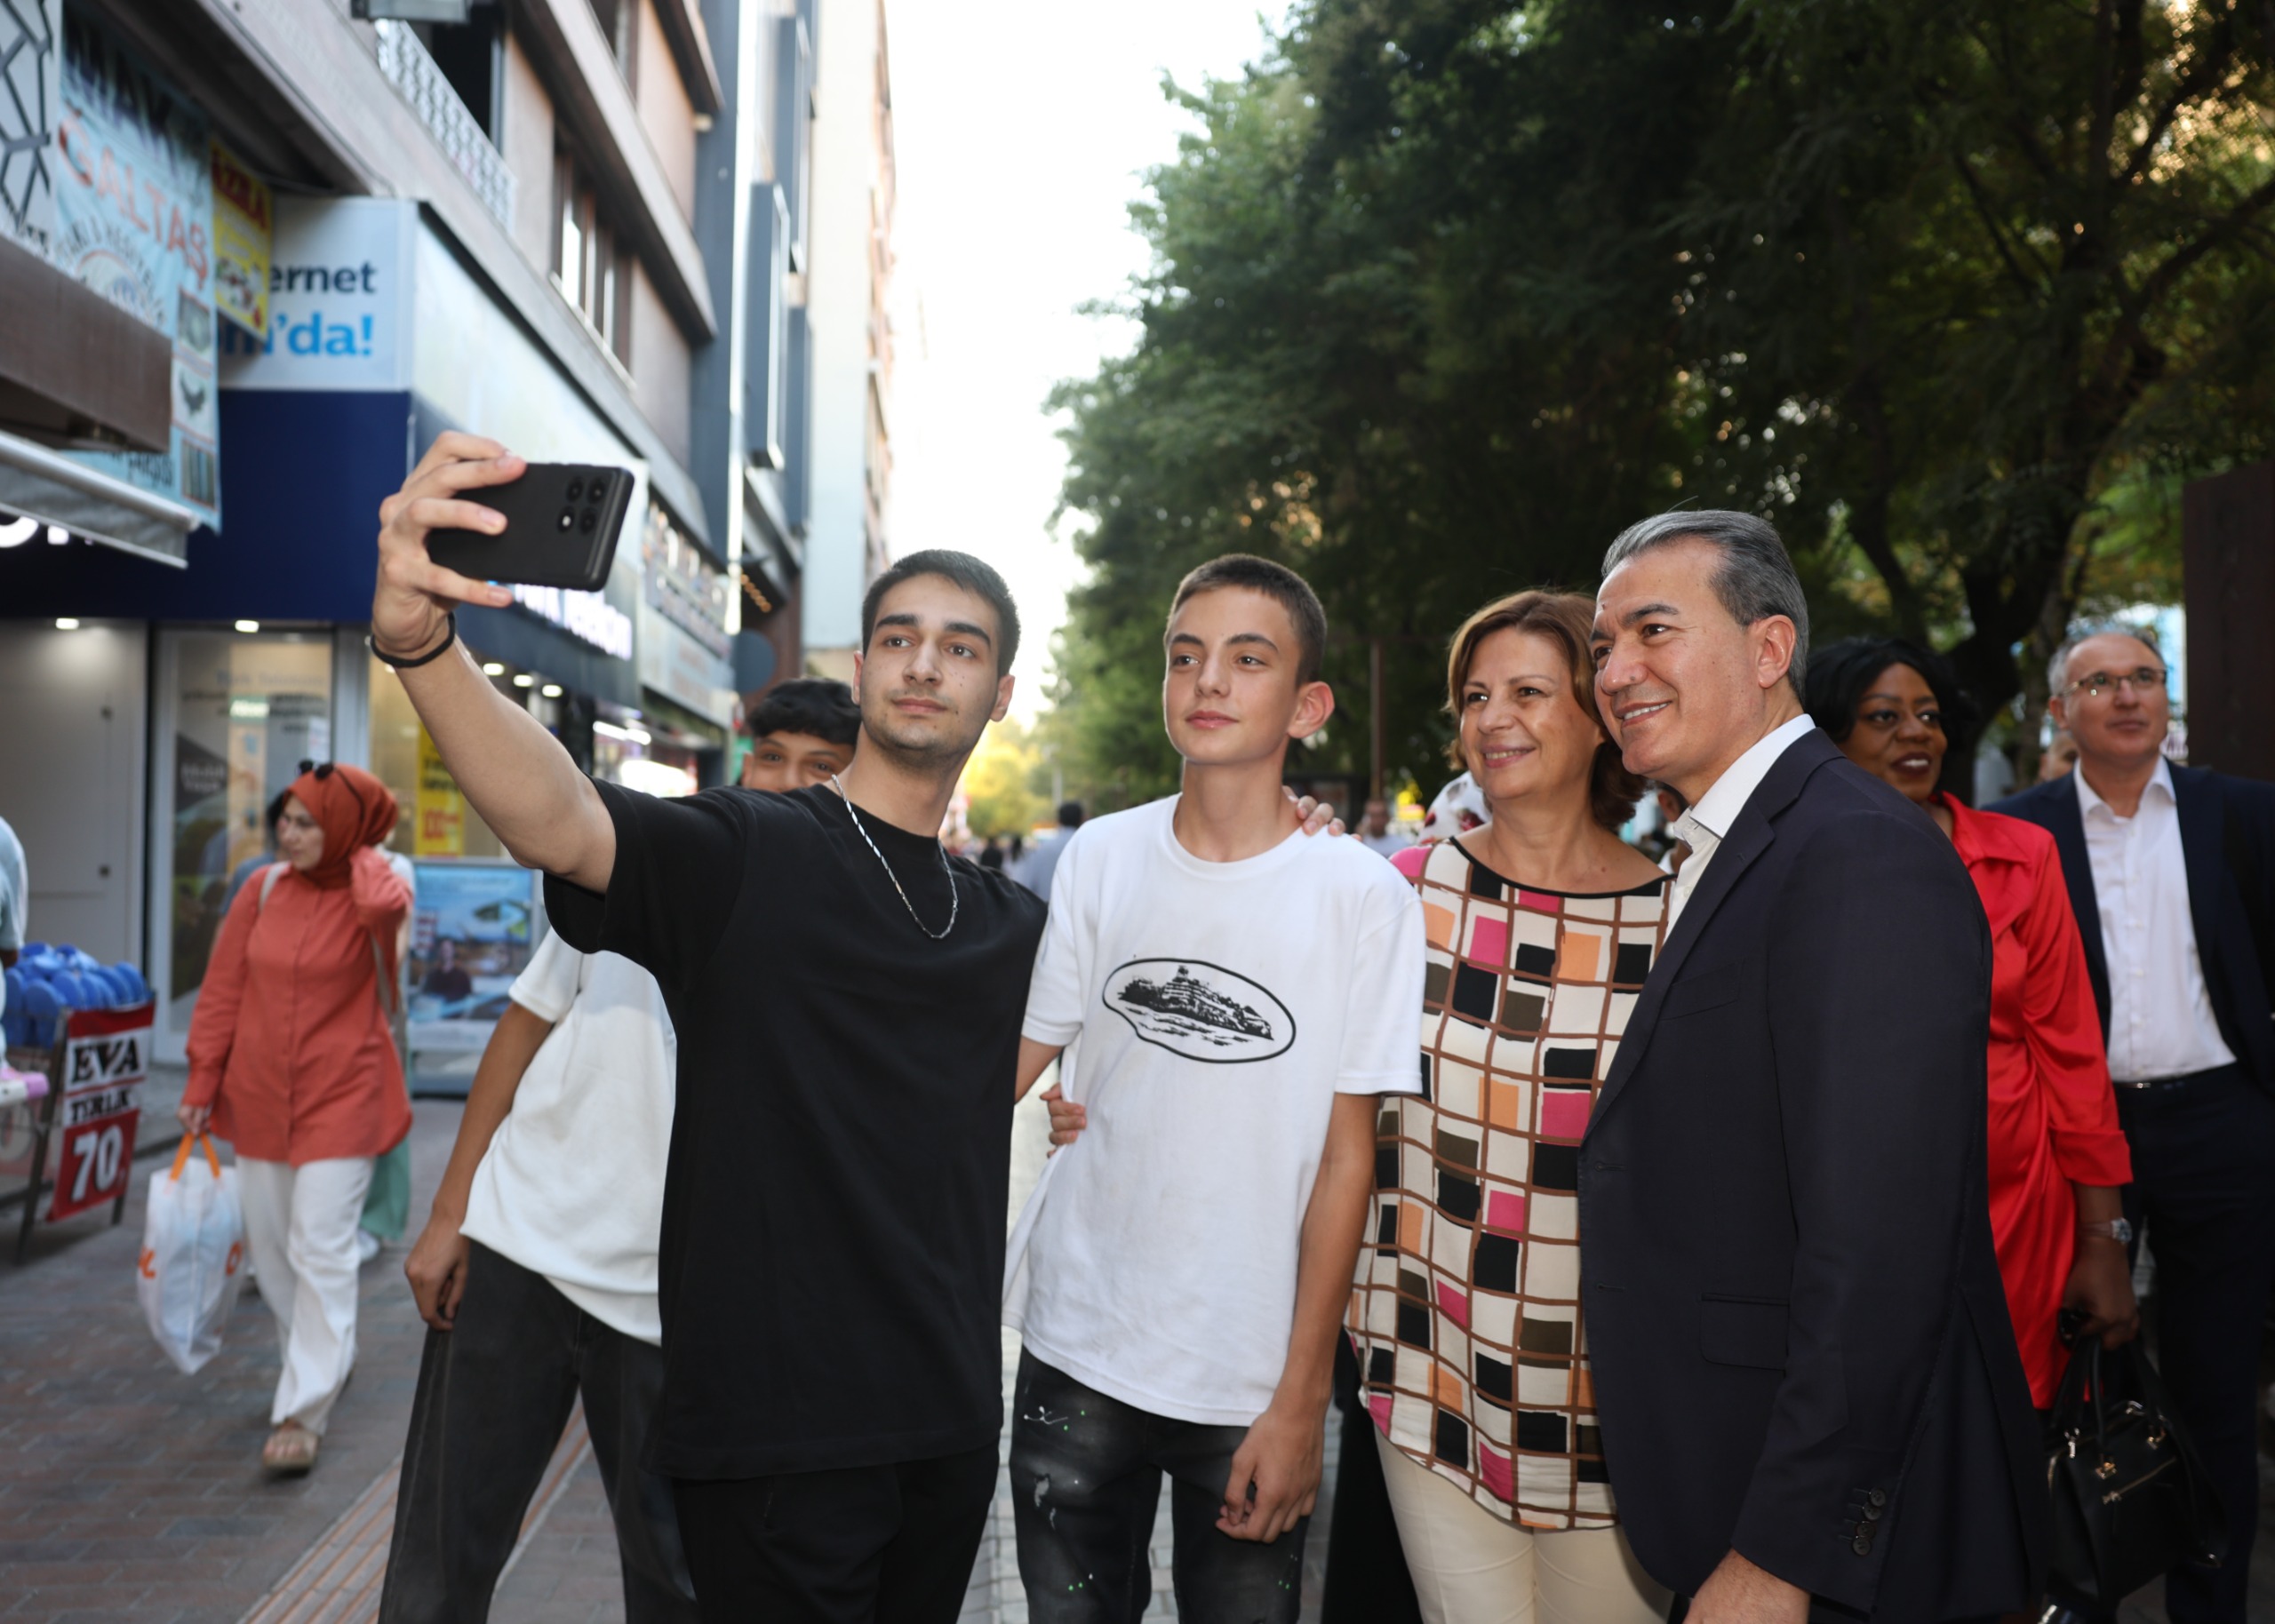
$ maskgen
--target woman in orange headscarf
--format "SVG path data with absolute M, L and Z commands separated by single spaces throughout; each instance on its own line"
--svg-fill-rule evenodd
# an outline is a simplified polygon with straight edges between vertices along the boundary
M 404 1138 L 411 1120 L 401 1064 L 389 1033 L 387 1000 L 395 981 L 395 950 L 411 896 L 377 848 L 394 830 L 397 803 L 387 788 L 361 768 L 328 763 L 305 769 L 291 787 L 278 829 L 279 862 L 240 888 L 221 927 L 190 1027 L 188 1081 L 179 1115 L 188 1131 L 212 1130 L 234 1143 L 248 1246 L 261 1294 L 276 1318 L 283 1359 L 262 1462 L 275 1472 L 304 1472 L 313 1466 L 331 1409 L 355 1359 L 357 1226 L 376 1158 Z

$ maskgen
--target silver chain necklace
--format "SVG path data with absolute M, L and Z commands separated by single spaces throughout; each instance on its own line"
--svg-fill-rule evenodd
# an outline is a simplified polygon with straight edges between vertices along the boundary
M 866 830 L 850 797 L 836 775 L 833 773 L 831 780 L 847 808 L 855 827 L 885 871 L 913 921 L 924 935 L 935 941 L 944 940 L 952 932 L 957 918 L 960 901 L 953 869 L 944 846 L 938 848 L 943 868 L 948 879 L 951 894 L 950 919 L 941 931 L 935 933 L 922 923 L 891 866 Z

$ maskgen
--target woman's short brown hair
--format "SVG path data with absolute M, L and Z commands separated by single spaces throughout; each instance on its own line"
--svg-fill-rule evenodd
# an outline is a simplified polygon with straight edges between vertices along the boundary
M 1448 752 L 1455 765 L 1473 772 L 1473 765 L 1464 758 L 1458 733 L 1462 691 L 1479 648 L 1491 635 L 1508 629 L 1546 636 L 1564 649 L 1576 698 L 1603 736 L 1592 764 L 1589 784 L 1591 813 L 1602 826 L 1616 831 L 1632 816 L 1634 804 L 1647 787 L 1643 780 L 1624 768 L 1619 749 L 1611 740 L 1594 697 L 1594 670 L 1590 644 L 1594 612 L 1594 601 L 1583 595 L 1534 590 L 1503 597 L 1474 612 L 1456 632 L 1450 642 L 1448 668 L 1448 711 L 1455 718 L 1457 732 Z

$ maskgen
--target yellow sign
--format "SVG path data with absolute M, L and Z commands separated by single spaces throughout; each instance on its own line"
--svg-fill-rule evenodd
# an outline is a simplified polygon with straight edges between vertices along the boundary
M 260 338 L 267 337 L 270 310 L 269 292 L 274 231 L 273 203 L 268 187 L 239 163 L 218 139 L 211 142 L 213 221 L 213 296 L 219 312 Z
M 413 845 L 415 856 L 459 856 L 465 854 L 465 805 L 463 797 L 440 756 L 433 740 L 422 724 L 419 736 L 419 763 Z

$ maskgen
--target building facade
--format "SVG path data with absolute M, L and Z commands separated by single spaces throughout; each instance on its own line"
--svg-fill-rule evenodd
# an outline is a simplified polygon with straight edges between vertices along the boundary
M 807 287 L 813 410 L 808 561 L 802 622 L 808 664 L 848 681 L 860 640 L 859 605 L 867 584 L 884 568 L 889 556 L 893 334 L 889 311 L 896 182 L 888 41 L 882 0 L 820 0 L 826 48 L 818 73 L 813 134 L 813 276 Z
M 807 320 L 825 211 L 814 168 L 826 19 L 802 0 L 240 0 L 228 7 L 144 0 L 36 0 L 0 12 L 12 104 L 40 139 L 0 143 L 0 306 L 41 317 L 0 323 L 0 809 L 27 846 L 36 934 L 143 964 L 160 997 L 159 1055 L 179 1055 L 230 876 L 264 847 L 266 807 L 307 759 L 365 764 L 393 786 L 404 810 L 395 845 L 407 855 L 481 857 L 499 849 L 442 768 L 393 676 L 364 648 L 378 506 L 439 432 L 491 435 L 529 458 L 629 467 L 637 491 L 603 592 L 522 589 L 512 609 L 461 610 L 461 633 L 501 691 L 535 713 L 590 771 L 663 793 L 723 780 L 744 697 L 803 668 L 820 401 Z

